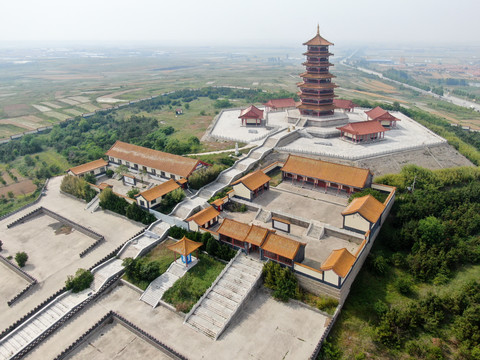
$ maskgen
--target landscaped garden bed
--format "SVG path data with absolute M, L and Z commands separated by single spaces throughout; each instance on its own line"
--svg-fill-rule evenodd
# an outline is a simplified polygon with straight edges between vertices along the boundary
M 158 245 L 149 252 L 145 256 L 135 259 L 128 258 L 123 261 L 126 266 L 126 271 L 123 279 L 133 284 L 143 290 L 147 288 L 150 282 L 165 272 L 174 260 L 174 255 L 172 251 L 167 248 L 167 246 L 175 243 L 175 241 L 171 239 L 167 239 Z
M 221 262 L 216 260 L 212 257 L 205 254 L 199 254 L 199 262 L 181 278 L 175 282 L 173 286 L 164 293 L 162 300 L 173 305 L 177 310 L 186 313 L 188 313 L 194 305 L 212 284 L 226 265 Z

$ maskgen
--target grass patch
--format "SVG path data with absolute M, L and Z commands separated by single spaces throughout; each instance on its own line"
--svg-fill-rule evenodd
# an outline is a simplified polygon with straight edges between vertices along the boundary
M 144 256 L 145 268 L 149 266 L 149 264 L 156 263 L 159 268 L 159 276 L 165 272 L 174 260 L 173 252 L 166 247 L 176 242 L 170 239 L 167 239 L 157 246 Z M 144 280 L 135 280 L 130 278 L 126 273 L 122 278 L 143 290 L 147 290 L 146 289 L 151 282 Z
M 282 172 L 280 168 L 278 168 L 268 173 L 267 175 L 271 178 L 270 182 L 270 186 L 275 187 L 279 185 L 282 181 L 283 180 L 282 176 Z
M 181 278 L 175 282 L 173 286 L 164 293 L 162 300 L 163 300 L 173 305 L 179 311 L 186 313 L 188 313 L 194 305 L 211 285 L 221 272 L 225 265 L 209 256 L 204 254 L 199 254 L 199 262 Z
M 307 292 L 303 292 L 301 296 L 301 301 L 306 304 L 332 315 L 334 314 L 335 310 L 338 305 L 338 301 L 336 299 L 326 296 L 318 296 Z

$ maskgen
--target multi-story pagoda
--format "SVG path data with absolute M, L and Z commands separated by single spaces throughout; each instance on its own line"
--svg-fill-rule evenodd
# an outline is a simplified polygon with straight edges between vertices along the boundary
M 303 78 L 303 82 L 297 84 L 300 90 L 299 95 L 301 100 L 301 104 L 297 106 L 301 115 L 312 117 L 325 117 L 334 115 L 335 104 L 333 104 L 334 94 L 334 90 L 337 86 L 331 81 L 335 76 L 329 72 L 329 67 L 334 65 L 329 62 L 329 57 L 334 54 L 329 52 L 329 45 L 335 45 L 320 36 L 319 27 L 317 26 L 317 35 L 303 44 L 308 46 L 306 54 L 307 60 L 303 64 L 306 68 L 306 72 L 299 75 Z

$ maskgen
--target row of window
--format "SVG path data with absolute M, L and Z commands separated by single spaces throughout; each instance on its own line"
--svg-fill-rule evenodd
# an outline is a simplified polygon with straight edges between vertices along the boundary
M 120 165 L 126 165 L 126 166 L 135 170 L 139 170 L 139 165 L 134 163 L 133 166 L 130 166 L 130 162 L 126 161 L 121 162 L 123 161 L 120 158 L 118 161 L 119 166 Z M 160 171 L 160 176 L 165 178 L 166 177 L 166 173 L 164 171 Z M 152 168 L 150 174 L 154 175 L 158 175 L 157 174 L 156 170 Z M 148 168 L 146 166 L 142 166 L 142 170 L 148 172 Z M 175 179 L 175 175 L 174 174 L 170 174 L 170 178 L 173 179 Z M 115 162 L 115 159 L 112 157 L 110 157 L 110 161 Z

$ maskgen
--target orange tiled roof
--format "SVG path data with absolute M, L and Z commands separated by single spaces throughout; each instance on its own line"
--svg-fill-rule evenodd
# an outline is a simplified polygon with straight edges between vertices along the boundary
M 351 100 L 339 99 L 334 99 L 333 102 L 336 107 L 342 109 L 352 109 L 357 106 L 357 105 L 352 102 Z
M 263 243 L 266 237 L 269 232 L 269 230 L 261 227 L 260 226 L 252 225 L 244 241 L 249 243 L 260 247 Z
M 351 123 L 341 127 L 337 127 L 338 130 L 352 134 L 359 135 L 363 135 L 379 133 L 384 132 L 390 130 L 385 128 L 380 124 L 378 120 L 369 120 L 371 121 L 366 121 Z
M 196 242 L 189 239 L 184 236 L 181 240 L 177 241 L 175 244 L 167 245 L 167 248 L 181 255 L 186 256 L 196 250 L 202 246 L 202 243 Z
M 272 99 L 265 103 L 264 105 L 267 106 L 274 108 L 279 108 L 294 107 L 295 105 L 295 100 L 291 98 L 284 98 L 282 99 Z
M 211 204 L 216 206 L 220 206 L 227 202 L 228 202 L 228 196 L 225 196 L 225 197 L 214 200 Z
M 242 110 L 239 117 L 237 118 L 245 118 L 262 119 L 263 117 L 263 110 L 258 109 L 256 106 L 252 105 L 251 106 L 247 108 Z
M 327 181 L 359 188 L 364 188 L 370 174 L 370 170 L 318 160 L 302 157 L 295 155 L 290 155 L 282 169 L 283 171 Z
M 248 174 L 244 176 L 231 184 L 234 185 L 241 183 L 247 187 L 249 189 L 253 191 L 262 186 L 266 183 L 270 181 L 271 178 L 267 175 L 261 170 L 256 171 Z
M 226 218 L 222 223 L 217 231 L 220 234 L 243 242 L 245 238 L 248 234 L 250 230 L 250 225 Z
M 371 195 L 367 195 L 365 196 L 353 199 L 352 201 L 342 213 L 342 215 L 349 215 L 357 212 L 370 222 L 372 223 L 376 223 L 385 209 L 385 205 L 380 202 Z
M 321 36 L 320 35 L 319 31 L 319 27 L 317 27 L 317 34 L 312 39 L 302 44 L 304 45 L 321 46 L 325 46 L 334 45 L 334 44 L 325 39 Z
M 165 195 L 166 194 L 170 192 L 179 188 L 180 186 L 172 179 L 169 180 L 159 185 L 155 186 L 150 189 L 140 193 L 139 196 L 141 196 L 147 200 L 147 201 L 151 201 Z
M 197 225 L 202 226 L 219 215 L 220 213 L 213 206 L 209 206 L 209 207 L 200 211 L 187 219 L 186 218 L 187 223 L 189 221 L 194 221 Z
M 88 172 L 101 167 L 103 166 L 107 166 L 108 162 L 102 159 L 98 159 L 98 160 L 93 161 L 74 167 L 69 169 L 73 174 L 78 175 Z
M 135 145 L 117 141 L 105 154 L 122 160 L 163 171 L 184 177 L 188 177 L 197 167 L 200 162 L 201 161 L 181 156 L 163 152 Z
M 375 108 L 365 112 L 372 120 L 392 120 L 399 121 L 401 120 L 397 118 L 392 115 L 387 111 L 378 106 Z
M 262 246 L 263 250 L 270 252 L 289 259 L 293 260 L 301 246 L 307 245 L 286 237 L 272 233 L 270 233 Z
M 325 261 L 322 265 L 320 269 L 324 271 L 332 270 L 338 275 L 344 278 L 348 273 L 356 260 L 355 256 L 350 253 L 345 247 L 341 249 L 333 250 Z

